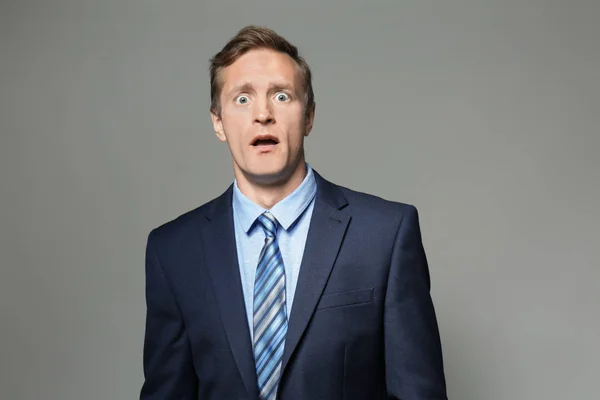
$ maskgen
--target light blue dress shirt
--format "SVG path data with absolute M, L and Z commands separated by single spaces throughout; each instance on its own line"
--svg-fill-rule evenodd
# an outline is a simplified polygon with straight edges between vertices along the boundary
M 276 204 L 269 210 L 258 205 L 252 201 L 240 191 L 236 181 L 234 181 L 232 207 L 233 205 L 235 235 L 242 286 L 251 339 L 253 336 L 253 304 L 255 275 L 260 253 L 264 243 L 265 234 L 260 224 L 256 221 L 259 215 L 268 210 L 279 223 L 277 238 L 284 264 L 286 279 L 286 305 L 288 319 L 290 314 L 300 268 L 317 191 L 316 181 L 311 166 L 307 163 L 307 174 L 303 181 L 292 193 Z

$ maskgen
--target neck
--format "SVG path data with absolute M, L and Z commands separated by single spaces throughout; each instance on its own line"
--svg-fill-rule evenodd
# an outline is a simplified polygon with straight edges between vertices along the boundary
M 272 208 L 273 206 L 293 192 L 303 181 L 307 173 L 306 162 L 302 159 L 298 166 L 294 169 L 292 173 L 279 179 L 274 178 L 273 180 L 265 181 L 258 179 L 253 179 L 241 171 L 234 170 L 238 186 L 241 192 L 251 200 L 262 207 L 268 210 Z

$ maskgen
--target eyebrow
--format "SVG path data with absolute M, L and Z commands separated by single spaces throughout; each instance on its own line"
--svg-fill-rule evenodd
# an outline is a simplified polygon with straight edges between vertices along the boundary
M 228 94 L 231 95 L 235 93 L 244 92 L 253 92 L 254 88 L 253 84 L 249 82 L 243 82 L 236 85 L 230 90 Z M 269 84 L 268 92 L 272 92 L 278 90 L 283 90 L 294 91 L 293 85 L 283 82 L 273 82 Z

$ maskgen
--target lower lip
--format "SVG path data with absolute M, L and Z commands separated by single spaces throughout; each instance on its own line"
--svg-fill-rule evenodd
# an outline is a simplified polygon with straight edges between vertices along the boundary
M 265 145 L 251 146 L 255 149 L 260 153 L 265 153 L 273 151 L 276 148 L 277 144 L 268 144 L 270 145 Z

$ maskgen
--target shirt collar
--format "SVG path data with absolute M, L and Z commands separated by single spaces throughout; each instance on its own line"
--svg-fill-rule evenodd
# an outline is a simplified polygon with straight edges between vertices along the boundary
M 237 184 L 237 180 L 234 180 L 233 195 L 233 208 L 244 232 L 248 233 L 256 219 L 264 212 L 268 211 L 274 216 L 282 227 L 287 231 L 290 227 L 302 214 L 316 195 L 317 187 L 313 171 L 309 164 L 306 162 L 307 173 L 303 181 L 293 192 L 273 206 L 270 210 L 264 208 L 255 203 L 242 193 Z

